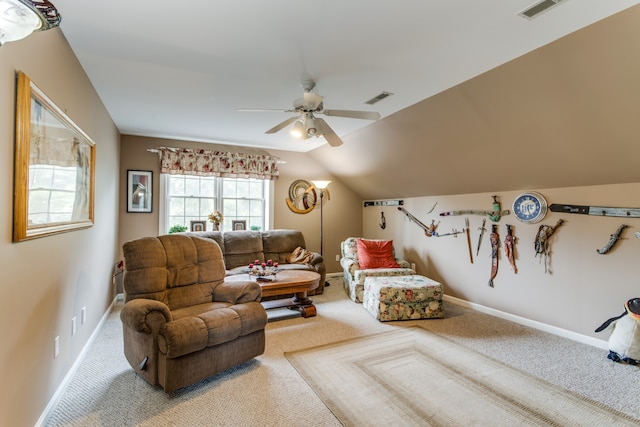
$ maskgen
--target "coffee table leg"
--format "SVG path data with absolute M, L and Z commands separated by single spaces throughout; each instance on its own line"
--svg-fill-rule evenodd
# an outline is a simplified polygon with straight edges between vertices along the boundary
M 299 305 L 307 305 L 312 304 L 312 300 L 307 296 L 307 292 L 306 291 L 304 292 L 300 292 L 296 293 L 292 300 L 293 303 Z

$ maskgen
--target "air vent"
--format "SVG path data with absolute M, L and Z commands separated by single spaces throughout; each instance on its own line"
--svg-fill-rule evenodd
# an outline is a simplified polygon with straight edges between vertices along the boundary
M 542 0 L 523 11 L 518 14 L 520 16 L 526 19 L 532 19 L 536 17 L 540 14 L 561 3 L 566 0 Z
M 376 96 L 365 102 L 367 104 L 372 105 L 384 99 L 389 96 L 393 95 L 393 94 L 389 92 L 383 91 L 383 92 Z

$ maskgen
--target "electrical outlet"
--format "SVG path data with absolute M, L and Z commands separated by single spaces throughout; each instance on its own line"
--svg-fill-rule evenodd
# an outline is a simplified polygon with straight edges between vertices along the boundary
M 75 336 L 77 328 L 76 327 L 76 318 L 74 315 L 71 320 L 71 336 Z
M 85 325 L 84 324 L 86 321 L 86 307 L 82 307 L 81 312 L 81 325 Z
M 54 340 L 54 358 L 57 358 L 59 354 L 60 347 L 59 346 L 59 336 L 56 336 Z
M 339 255 L 336 255 L 335 258 L 336 261 L 340 261 Z

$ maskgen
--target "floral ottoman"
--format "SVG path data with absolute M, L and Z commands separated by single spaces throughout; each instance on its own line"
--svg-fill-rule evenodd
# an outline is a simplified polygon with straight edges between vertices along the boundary
M 410 275 L 406 276 L 366 277 L 364 285 L 363 305 L 367 311 L 380 321 L 409 320 L 444 317 L 444 310 L 442 300 L 443 290 L 441 284 L 426 277 L 418 275 Z

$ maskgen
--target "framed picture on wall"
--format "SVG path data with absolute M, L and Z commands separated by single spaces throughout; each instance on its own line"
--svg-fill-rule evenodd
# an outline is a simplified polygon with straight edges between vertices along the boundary
M 152 213 L 152 187 L 153 183 L 152 178 L 152 171 L 127 170 L 127 212 L 136 213 Z
M 190 223 L 190 230 L 193 232 L 197 232 L 206 231 L 206 221 L 204 220 L 191 220 Z
M 23 73 L 19 71 L 17 80 L 16 101 L 13 238 L 15 242 L 91 227 L 94 222 L 94 205 L 96 153 L 95 144 L 87 134 L 81 129 Z
M 246 220 L 232 220 L 232 229 L 235 230 L 246 230 Z

